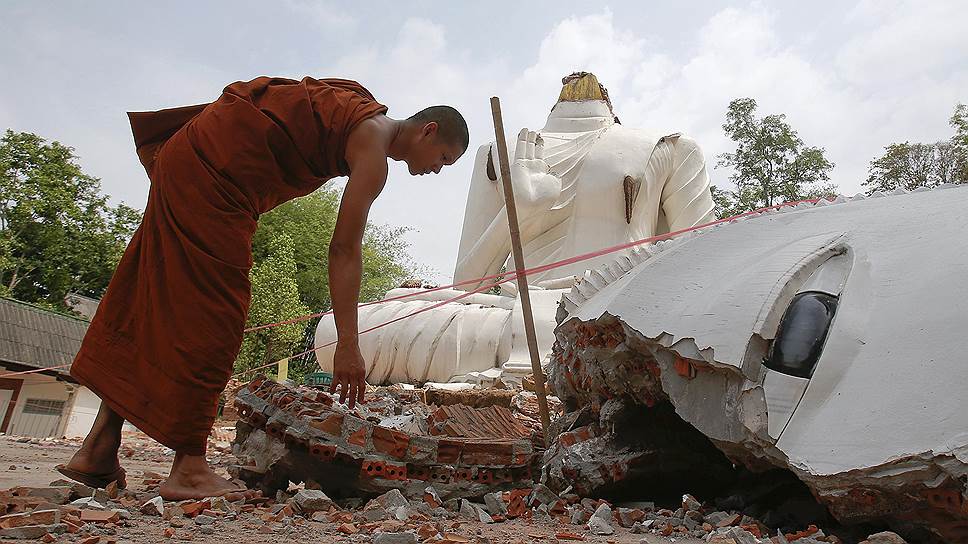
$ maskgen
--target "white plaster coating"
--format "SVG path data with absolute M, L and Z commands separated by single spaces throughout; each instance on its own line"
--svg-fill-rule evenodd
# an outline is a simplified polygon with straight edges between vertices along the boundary
M 577 102 L 560 102 L 555 105 L 545 125 L 538 133 L 544 142 L 544 159 L 511 173 L 519 213 L 526 266 L 535 267 L 606 247 L 696 225 L 714 219 L 712 201 L 702 152 L 693 140 L 677 134 L 665 136 L 615 124 L 607 104 L 599 99 Z M 481 147 L 477 154 L 466 210 L 454 281 L 462 281 L 499 273 L 502 266 L 514 267 L 508 260 L 510 251 L 502 185 L 499 179 L 488 179 L 486 165 L 493 143 Z M 581 262 L 529 276 L 529 283 L 535 285 L 583 274 L 585 270 L 610 260 L 613 256 L 603 256 L 596 260 Z M 626 221 L 624 184 L 627 175 L 642 184 L 633 205 L 631 219 Z M 549 171 L 558 181 L 559 190 L 553 194 L 544 187 L 534 188 L 534 184 L 548 182 L 543 171 Z M 516 145 L 514 162 L 520 165 L 521 146 Z M 522 131 L 517 142 L 528 141 L 529 133 Z
M 667 135 L 628 128 L 616 122 L 605 100 L 558 101 L 540 132 L 520 131 L 515 146 L 511 171 L 526 266 L 535 267 L 584 253 L 711 221 L 715 216 L 703 154 L 694 141 L 677 133 Z M 360 336 L 361 350 L 368 366 L 367 378 L 370 383 L 440 381 L 497 367 L 512 372 L 530 372 L 529 355 L 516 288 L 511 281 L 501 285 L 501 297 L 478 294 Z M 503 267 L 511 271 L 509 228 L 493 141 L 478 148 L 469 188 L 454 280 L 458 282 L 500 273 Z M 613 254 L 528 276 L 540 356 L 544 361 L 551 352 L 559 300 L 588 269 L 615 259 Z M 360 331 L 456 295 L 453 290 L 423 294 L 403 301 L 359 308 Z M 319 347 L 337 339 L 332 316 L 325 316 L 317 327 L 315 342 Z M 628 219 L 625 184 L 627 176 L 639 186 Z M 323 370 L 332 370 L 333 346 L 318 350 L 317 357 Z M 493 161 L 494 181 L 488 175 L 489 151 Z M 461 288 L 471 290 L 481 285 L 471 284 Z M 388 292 L 388 298 L 404 291 Z
M 946 186 L 940 189 L 888 196 L 840 198 L 836 204 L 802 205 L 709 229 L 687 239 L 670 242 L 650 257 L 638 252 L 641 263 L 625 275 L 583 293 L 578 285 L 567 298 L 580 305 L 568 316 L 589 321 L 608 313 L 650 340 L 671 347 L 692 339 L 706 362 L 744 381 L 743 390 L 764 404 L 764 370 L 757 360 L 746 360 L 752 337 L 773 338 L 782 312 L 816 267 L 842 251 L 850 264 L 837 311 L 812 379 L 775 445 L 791 466 L 817 476 L 838 474 L 861 468 L 876 467 L 907 458 L 959 458 L 968 446 L 968 414 L 964 400 L 967 389 L 968 315 L 961 302 L 968 299 L 968 244 L 961 219 L 968 204 L 967 186 Z M 704 425 L 724 409 L 711 400 L 684 402 L 670 394 L 678 412 L 690 423 Z M 752 415 L 746 424 L 750 434 L 764 436 L 767 428 Z M 968 472 L 966 466 L 935 462 L 955 478 Z

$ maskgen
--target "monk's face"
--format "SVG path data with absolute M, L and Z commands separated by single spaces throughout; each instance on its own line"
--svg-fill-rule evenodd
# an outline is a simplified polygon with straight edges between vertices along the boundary
M 423 127 L 411 148 L 411 152 L 406 159 L 410 175 L 421 175 L 440 172 L 443 167 L 454 164 L 465 151 L 460 145 L 441 139 L 436 131 L 437 125 L 432 122 Z

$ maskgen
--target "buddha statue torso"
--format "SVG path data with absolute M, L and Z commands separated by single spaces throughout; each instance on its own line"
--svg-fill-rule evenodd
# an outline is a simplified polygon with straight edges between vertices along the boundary
M 605 91 L 591 73 L 566 77 L 562 93 L 539 133 L 520 133 L 540 150 L 526 168 L 521 168 L 520 145 L 513 151 L 512 175 L 526 267 L 535 267 L 619 244 L 713 220 L 713 205 L 702 153 L 694 141 L 676 134 L 662 135 L 625 127 L 617 122 Z M 371 383 L 441 381 L 497 367 L 528 369 L 528 356 L 514 283 L 503 283 L 501 296 L 476 294 L 458 303 L 448 304 L 360 337 L 361 349 L 368 365 L 368 379 Z M 475 156 L 454 280 L 458 282 L 500 273 L 502 268 L 513 269 L 503 192 L 493 143 L 481 146 Z M 557 300 L 587 270 L 615 256 L 607 255 L 528 276 L 541 355 L 547 355 L 553 343 Z M 417 294 L 412 300 L 359 308 L 360 330 L 461 292 L 451 290 Z M 323 318 L 317 330 L 317 346 L 335 340 L 335 328 L 331 318 Z M 332 347 L 317 353 L 323 370 L 332 368 Z M 395 289 L 387 297 L 420 290 Z M 462 287 L 469 290 L 482 285 L 478 283 Z

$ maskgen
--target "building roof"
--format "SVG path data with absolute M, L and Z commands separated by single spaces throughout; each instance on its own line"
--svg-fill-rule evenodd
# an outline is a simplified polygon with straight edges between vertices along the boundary
M 31 368 L 51 368 L 71 364 L 78 351 L 89 324 L 86 320 L 49 310 L 41 307 L 7 298 L 0 298 L 0 362 Z M 68 368 L 52 371 L 64 376 L 68 375 Z

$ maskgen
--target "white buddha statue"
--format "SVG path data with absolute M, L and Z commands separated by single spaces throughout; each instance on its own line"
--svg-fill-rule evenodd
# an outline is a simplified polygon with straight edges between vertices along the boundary
M 534 267 L 619 244 L 705 223 L 715 218 L 703 153 L 694 141 L 679 134 L 664 135 L 625 127 L 615 118 L 607 93 L 593 74 L 581 72 L 564 78 L 561 94 L 540 132 L 520 131 L 512 155 L 511 175 L 520 226 L 525 266 Z M 360 347 L 368 366 L 368 383 L 450 381 L 474 373 L 495 370 L 530 372 L 530 360 L 515 282 L 502 283 L 500 295 L 478 293 L 360 336 Z M 509 232 L 494 143 L 479 147 L 472 173 L 454 279 L 454 283 L 512 270 Z M 557 302 L 585 272 L 615 255 L 607 255 L 528 276 L 540 354 L 546 359 L 553 343 Z M 360 331 L 464 293 L 457 290 L 429 291 L 402 288 L 389 291 L 387 298 L 415 292 L 415 297 L 359 308 Z M 337 339 L 333 319 L 329 315 L 320 321 L 316 334 L 317 347 Z M 318 349 L 317 356 L 324 371 L 331 371 L 334 346 Z M 460 287 L 466 291 L 482 286 L 477 283 Z

